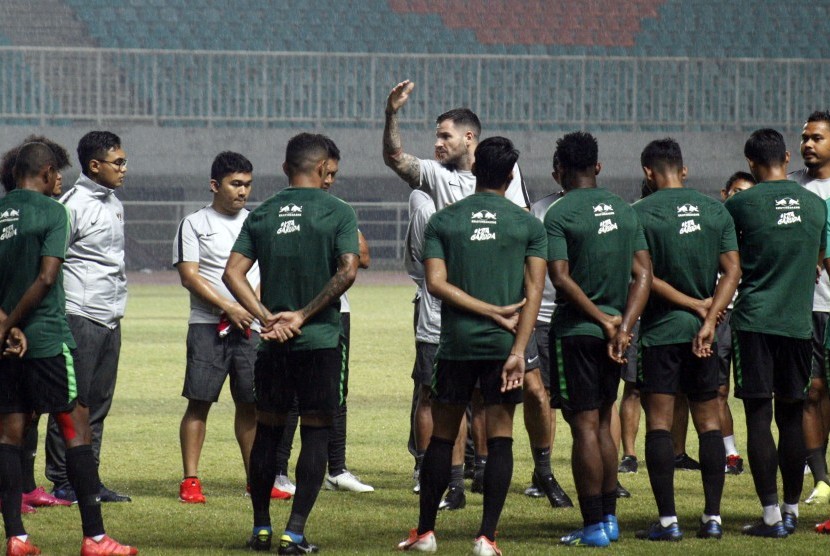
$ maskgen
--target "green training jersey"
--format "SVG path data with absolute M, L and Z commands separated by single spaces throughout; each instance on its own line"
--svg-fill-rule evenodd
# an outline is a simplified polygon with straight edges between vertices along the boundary
M 692 189 L 679 188 L 659 190 L 632 205 L 644 230 L 651 256 L 654 277 L 663 280 L 677 290 L 695 299 L 705 299 L 713 296 L 717 282 L 720 254 L 738 250 L 733 221 L 723 204 Z M 701 327 L 702 319 L 695 314 L 670 303 L 652 292 L 641 318 L 640 337 L 641 344 L 646 347 L 691 342 Z
M 6 314 L 10 313 L 39 275 L 42 257 L 54 257 L 63 260 L 67 249 L 69 233 L 69 220 L 67 208 L 57 201 L 35 191 L 15 189 L 0 199 L 0 262 L 0 305 Z M 24 357 L 29 359 L 53 357 L 62 354 L 64 344 L 71 348 L 76 346 L 68 327 L 65 312 L 65 295 L 63 285 L 63 274 L 59 269 L 55 282 L 39 305 L 29 313 L 19 325 L 28 339 L 28 350 Z
M 730 322 L 734 330 L 757 332 L 809 340 L 812 332 L 811 312 L 819 251 L 824 249 L 827 206 L 821 198 L 793 181 L 781 180 L 772 182 L 763 182 L 729 199 L 725 204 L 734 221 L 738 240 L 742 271 L 742 277 Z
M 425 231 L 423 259 L 444 259 L 447 269 L 447 281 L 477 299 L 499 306 L 504 306 L 520 302 L 524 297 L 524 273 L 526 257 L 546 258 L 546 237 L 540 221 L 497 193 L 478 192 L 441 210 L 431 217 Z M 436 358 L 454 360 L 499 360 L 508 358 L 514 339 L 513 334 L 503 329 L 490 319 L 455 308 L 450 303 L 444 302 L 441 309 L 441 334 Z
M 275 194 L 252 212 L 245 221 L 232 250 L 259 263 L 261 282 L 261 300 L 271 313 L 300 310 L 319 294 L 336 272 L 338 258 L 347 253 L 359 254 L 357 224 L 355 212 L 349 205 L 321 189 L 289 187 Z M 340 323 L 339 300 L 335 301 L 312 317 L 302 328 L 302 334 L 281 346 L 274 341 L 275 349 L 282 347 L 297 351 L 334 348 L 338 347 Z
M 626 305 L 634 252 L 649 249 L 640 224 L 632 207 L 618 196 L 601 188 L 573 189 L 550 206 L 544 220 L 548 241 L 548 261 L 568 260 L 570 275 L 590 300 L 603 312 L 613 315 L 621 315 Z M 605 338 L 602 328 L 557 290 L 556 308 L 550 325 L 557 337 L 584 335 Z

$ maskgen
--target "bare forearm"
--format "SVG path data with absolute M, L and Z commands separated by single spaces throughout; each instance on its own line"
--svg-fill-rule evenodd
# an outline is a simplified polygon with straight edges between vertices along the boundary
M 574 280 L 569 276 L 559 276 L 554 278 L 553 283 L 557 291 L 561 291 L 563 295 L 581 311 L 594 321 L 601 324 L 608 315 L 600 310 L 587 296 Z
M 264 323 L 270 319 L 271 315 L 270 311 L 263 305 L 258 296 L 249 283 L 245 274 L 240 273 L 231 268 L 227 268 L 222 278 L 231 293 L 238 302 L 250 313 Z
M 396 113 L 387 111 L 383 137 L 383 158 L 386 165 L 394 171 L 413 188 L 419 187 L 420 183 L 420 166 L 418 158 L 403 152 L 402 143 L 398 125 L 398 118 Z
M 52 288 L 53 282 L 50 283 L 43 275 L 39 275 L 24 293 L 14 308 L 3 321 L 4 326 L 7 330 L 18 326 L 33 310 L 37 308 Z
M 520 314 L 513 346 L 511 352 L 523 354 L 535 327 L 542 298 L 544 288 L 546 269 L 546 262 L 542 259 L 530 259 L 526 264 L 524 287 L 526 302 Z
M 689 296 L 679 291 L 668 283 L 655 276 L 652 282 L 651 291 L 656 295 L 664 299 L 673 305 L 690 311 L 694 311 L 701 300 Z
M 430 294 L 456 308 L 488 318 L 493 318 L 496 311 L 496 307 L 472 296 L 450 283 L 442 280 L 436 281 L 432 281 L 427 278 L 427 288 Z
M 330 305 L 351 287 L 356 277 L 357 269 L 357 256 L 352 255 L 353 259 L 350 259 L 350 263 L 346 265 L 341 264 L 335 274 L 326 284 L 321 292 L 316 296 L 304 307 L 300 310 L 304 321 L 308 321 L 312 317 L 326 307 Z
M 195 275 L 181 276 L 181 282 L 183 287 L 207 303 L 217 308 L 221 311 L 226 311 L 232 305 L 233 301 L 226 298 L 218 293 L 214 287 L 202 276 L 197 273 Z
M 721 270 L 722 274 L 717 284 L 712 303 L 706 317 L 711 323 L 715 323 L 719 314 L 727 308 L 734 295 L 742 273 L 737 252 L 731 252 L 721 255 Z
M 652 280 L 653 276 L 650 256 L 647 251 L 639 251 L 634 253 L 634 261 L 632 267 L 632 280 L 629 286 L 628 298 L 625 311 L 623 315 L 620 330 L 627 333 L 631 331 L 634 325 L 641 315 L 648 299 L 649 293 L 652 286 Z

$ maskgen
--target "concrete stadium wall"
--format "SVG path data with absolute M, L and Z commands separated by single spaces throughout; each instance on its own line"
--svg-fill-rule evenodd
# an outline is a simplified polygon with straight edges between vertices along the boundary
M 5 151 L 30 133 L 42 133 L 62 144 L 72 153 L 81 135 L 91 129 L 108 129 L 121 136 L 129 161 L 129 174 L 121 196 L 125 199 L 208 199 L 209 166 L 214 156 L 222 150 L 236 150 L 250 158 L 254 165 L 256 182 L 254 200 L 261 200 L 286 184 L 281 168 L 286 141 L 300 129 L 159 128 L 150 126 L 94 125 L 33 128 L 21 126 L 0 126 L 0 149 Z M 746 133 L 729 133 L 597 132 L 602 166 L 600 183 L 631 201 L 638 195 L 641 176 L 639 154 L 647 141 L 670 135 L 680 142 L 689 171 L 688 185 L 709 194 L 716 194 L 729 174 L 747 168 L 742 153 Z M 349 201 L 406 201 L 409 189 L 383 164 L 380 154 L 382 130 L 336 128 L 319 130 L 333 138 L 341 148 L 342 158 L 336 194 Z M 520 163 L 533 197 L 543 196 L 551 189 L 551 157 L 555 142 L 562 134 L 485 129 L 485 136 L 498 134 L 510 137 L 522 152 Z M 425 129 L 404 129 L 402 134 L 406 151 L 420 157 L 432 157 L 433 131 Z M 799 130 L 793 129 L 785 134 L 793 160 L 791 168 L 802 166 L 798 152 Z M 79 171 L 76 160 L 63 178 L 68 187 L 75 180 Z

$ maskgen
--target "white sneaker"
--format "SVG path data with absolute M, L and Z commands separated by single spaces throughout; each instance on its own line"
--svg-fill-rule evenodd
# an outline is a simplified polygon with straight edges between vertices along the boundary
M 502 552 L 498 548 L 495 542 L 491 542 L 486 537 L 482 535 L 475 540 L 472 552 L 473 556 L 501 556 Z
M 327 475 L 324 485 L 326 490 L 338 490 L 356 492 L 360 493 L 365 492 L 373 492 L 375 489 L 371 486 L 360 481 L 358 477 L 347 470 L 342 473 L 333 477 L 329 475 Z
M 277 475 L 274 484 L 274 488 L 280 491 L 294 496 L 296 491 L 296 487 L 290 480 L 287 475 Z
M 417 469 L 413 472 L 413 479 L 414 485 L 412 489 L 413 494 L 420 494 L 420 471 L 421 470 Z
M 411 529 L 408 538 L 398 543 L 397 548 L 402 551 L 409 551 L 433 553 L 437 552 L 437 542 L 434 533 L 431 531 L 427 532 L 420 536 L 417 533 L 417 529 Z

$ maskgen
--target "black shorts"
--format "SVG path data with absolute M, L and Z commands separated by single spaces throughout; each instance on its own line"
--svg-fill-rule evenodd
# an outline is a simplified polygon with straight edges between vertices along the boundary
M 590 336 L 568 336 L 557 339 L 552 331 L 550 338 L 552 367 L 551 372 L 551 407 L 571 411 L 585 411 L 597 409 L 616 400 L 621 373 L 621 365 L 611 360 L 607 353 L 607 344 L 606 340 Z
M 802 400 L 806 398 L 811 370 L 812 343 L 811 339 L 798 339 L 768 334 L 733 330 L 734 389 L 736 398 L 770 398 L 776 395 L 783 398 Z
M 259 335 L 252 331 L 249 340 L 237 329 L 233 329 L 223 338 L 218 337 L 215 324 L 190 324 L 188 328 L 187 341 L 187 357 L 186 372 L 182 394 L 187 400 L 214 402 L 218 400 L 226 378 L 230 376 L 230 387 L 233 400 L 237 403 L 254 403 L 254 365 L 256 358 L 256 347 L 259 342 Z
M 444 404 L 465 405 L 471 401 L 473 390 L 480 386 L 480 391 L 485 405 L 512 404 L 521 403 L 523 398 L 522 389 L 518 388 L 502 393 L 501 388 L 501 375 L 505 360 L 444 360 L 439 359 L 436 364 L 432 399 Z
M 818 378 L 827 381 L 825 365 L 825 351 L 824 346 L 826 329 L 830 315 L 828 312 L 814 311 L 812 314 L 813 332 L 812 341 L 812 355 L 811 378 Z
M 300 415 L 312 414 L 335 415 L 340 409 L 341 351 L 337 348 L 302 351 L 291 351 L 277 346 L 265 345 L 258 351 L 254 371 L 256 404 L 259 411 L 288 414 L 297 399 Z
M 0 414 L 17 413 L 30 413 L 47 414 L 68 412 L 74 408 L 77 400 L 77 391 L 72 353 L 65 344 L 63 354 L 53 357 L 33 359 L 0 359 Z
M 675 394 L 679 392 L 686 394 L 690 401 L 709 401 L 717 396 L 719 366 L 716 354 L 701 359 L 693 354 L 691 342 L 683 343 L 647 347 L 643 347 L 641 358 L 642 363 L 637 383 L 638 389 L 643 393 Z
M 640 347 L 639 335 L 640 325 L 639 319 L 632 329 L 632 338 L 626 351 L 625 355 L 627 362 L 622 367 L 621 379 L 625 382 L 630 383 L 636 383 L 639 371 Z
M 542 381 L 545 389 L 549 389 L 550 385 L 550 374 L 548 340 L 549 332 L 549 323 L 542 323 L 537 321 L 536 326 L 533 333 L 529 339 L 525 352 L 525 371 L 527 372 L 539 370 Z
M 716 342 L 716 351 L 719 367 L 718 385 L 728 385 L 730 381 L 730 375 L 732 359 L 732 334 L 730 322 L 732 310 L 727 309 L 723 320 L 717 325 L 715 338 Z
M 416 341 L 416 357 L 411 377 L 417 385 L 421 385 L 431 387 L 433 383 L 434 368 L 435 356 L 438 348 L 437 344 Z

